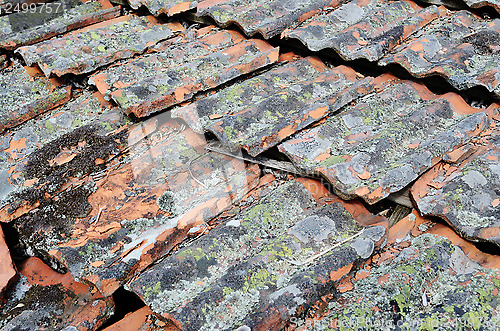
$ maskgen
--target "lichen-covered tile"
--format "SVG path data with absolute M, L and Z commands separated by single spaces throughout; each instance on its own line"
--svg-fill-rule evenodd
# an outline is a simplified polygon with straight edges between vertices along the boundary
M 326 316 L 321 319 L 311 318 L 303 320 L 293 320 L 298 330 L 437 330 L 497 330 L 500 326 L 500 313 L 498 303 L 498 296 L 500 284 L 500 260 L 498 256 L 485 253 L 461 238 L 446 225 L 434 223 L 421 217 L 415 211 L 402 221 L 406 229 L 394 229 L 400 232 L 407 232 L 403 238 L 400 233 L 394 236 L 393 227 L 389 231 L 390 239 L 387 246 L 361 267 L 345 285 L 339 296 L 328 304 Z M 412 228 L 421 228 L 421 231 L 409 233 Z
M 345 1 L 341 0 L 303 0 L 299 2 L 274 0 L 270 1 L 256 0 L 247 1 L 237 0 L 206 0 L 200 2 L 197 7 L 197 14 L 200 16 L 207 15 L 214 19 L 220 26 L 225 27 L 233 23 L 241 27 L 247 36 L 252 36 L 258 32 L 268 39 L 278 35 L 286 29 L 296 26 L 301 22 L 309 18 L 321 10 L 325 8 L 335 7 Z
M 211 329 L 225 330 L 245 325 L 253 330 L 281 329 L 290 317 L 302 313 L 323 294 L 332 290 L 336 282 L 349 273 L 354 264 L 367 258 L 382 245 L 386 236 L 387 223 L 385 218 L 373 216 L 357 201 L 347 203 L 330 194 L 317 180 L 299 179 L 284 183 L 260 198 L 255 204 L 217 227 L 194 243 L 162 261 L 142 274 L 129 285 L 130 289 L 139 294 L 154 312 L 160 313 L 185 330 L 196 330 Z
M 22 262 L 19 267 L 20 277 L 7 294 L 7 302 L 0 309 L 0 329 L 7 330 L 96 330 L 113 314 L 114 306 L 112 299 L 103 297 L 95 287 L 75 281 L 70 273 L 60 274 L 54 271 L 37 258 L 32 257 Z
M 484 20 L 467 11 L 459 11 L 449 15 L 435 20 L 405 42 L 402 46 L 398 47 L 390 54 L 380 60 L 378 64 L 385 65 L 395 63 L 400 65 L 416 77 L 425 77 L 435 75 L 442 76 L 455 88 L 463 90 L 481 85 L 498 97 L 500 93 L 498 64 L 500 59 L 498 50 L 500 46 L 500 19 Z
M 471 8 L 475 9 L 491 7 L 499 13 L 500 13 L 500 2 L 497 0 L 464 0 L 464 3 Z
M 230 31 L 220 31 L 216 30 L 186 43 L 174 44 L 161 52 L 147 55 L 118 66 L 114 66 L 92 77 L 90 82 L 94 84 L 104 93 L 110 94 L 113 99 L 128 113 L 133 113 L 139 117 L 146 116 L 172 105 L 180 103 L 190 98 L 196 93 L 218 86 L 242 75 L 278 61 L 279 49 L 273 47 L 266 42 L 256 39 L 244 40 L 240 34 Z
M 42 72 L 37 67 L 24 67 L 15 63 L 12 67 L 0 71 L 0 133 L 5 130 L 16 126 L 32 118 L 64 103 L 70 99 L 71 95 L 71 89 L 69 86 L 63 87 L 61 81 L 54 79 L 49 80 L 44 77 Z
M 16 281 L 18 276 L 16 268 L 11 258 L 10 251 L 5 241 L 5 235 L 0 227 L 0 307 L 3 303 L 3 296 L 5 291 Z
M 483 137 L 480 142 L 476 141 L 472 147 L 470 153 L 456 163 L 449 163 L 441 162 L 419 178 L 411 189 L 412 196 L 421 214 L 438 216 L 446 220 L 463 237 L 473 241 L 485 241 L 494 243 L 500 246 L 500 198 L 498 190 L 500 186 L 500 133 L 497 122 L 493 122 L 489 131 Z
M 137 9 L 142 5 L 146 7 L 154 16 L 158 16 L 161 14 L 165 14 L 169 16 L 188 11 L 197 7 L 198 1 L 182 0 L 128 0 L 129 4 L 132 8 Z
M 342 113 L 337 116 L 328 118 L 325 122 L 318 126 L 302 132 L 278 146 L 280 151 L 288 155 L 294 164 L 303 171 L 321 174 L 332 184 L 335 191 L 344 198 L 360 197 L 372 204 L 405 187 L 427 170 L 440 161 L 443 155 L 465 144 L 487 126 L 489 121 L 487 114 L 480 109 L 471 107 L 458 95 L 451 93 L 439 96 L 432 93 L 421 83 L 400 80 L 390 75 L 384 75 L 377 78 L 377 88 L 380 92 L 367 96 L 354 105 L 346 107 Z
M 438 8 L 434 6 L 424 8 L 411 1 L 372 0 L 368 2 L 364 0 L 356 0 L 344 4 L 329 12 L 315 16 L 298 27 L 284 32 L 281 37 L 297 38 L 312 51 L 319 51 L 325 49 L 333 49 L 345 60 L 353 60 L 361 58 L 376 61 L 389 52 L 412 34 L 419 30 L 440 15 Z
M 30 203 L 29 208 L 17 205 L 14 223 L 24 241 L 35 250 L 51 258 L 56 258 L 78 278 L 96 284 L 104 295 L 108 296 L 129 278 L 141 271 L 188 237 L 205 231 L 208 222 L 240 199 L 257 184 L 260 171 L 258 165 L 246 166 L 243 161 L 205 151 L 205 139 L 174 120 L 168 120 L 168 112 L 120 132 L 120 150 L 128 150 L 128 156 L 106 164 L 106 157 L 116 146 L 117 134 L 108 136 L 92 135 L 88 132 L 84 140 L 90 150 L 86 153 L 80 153 L 68 162 L 66 167 L 50 167 L 42 162 L 35 163 L 38 167 L 29 171 L 47 172 L 50 177 L 67 168 L 73 170 L 75 178 L 80 171 L 91 175 L 70 180 L 64 184 L 65 190 L 52 192 L 60 183 L 53 177 L 49 192 L 39 189 L 28 195 L 21 192 L 19 196 Z M 44 151 L 43 158 L 54 159 Z M 30 213 L 25 211 L 34 206 L 38 207 Z M 70 137 L 61 136 L 63 142 Z M 78 156 L 79 162 L 72 163 Z M 33 196 L 39 198 L 35 203 Z
M 306 58 L 269 71 L 264 74 L 232 86 L 186 107 L 186 109 L 177 111 L 186 113 L 186 118 L 201 118 L 205 125 L 204 129 L 213 132 L 223 144 L 232 150 L 243 148 L 254 156 L 274 146 L 291 135 L 335 112 L 354 100 L 374 90 L 373 77 L 365 78 L 348 67 L 341 66 L 330 69 L 317 58 Z M 213 121 L 209 119 L 223 117 Z
M 46 8 L 38 7 L 34 13 L 32 7 L 26 11 L 21 10 L 10 15 L 0 17 L 0 48 L 12 50 L 20 46 L 30 45 L 79 28 L 117 17 L 120 13 L 120 7 L 116 6 L 112 6 L 108 0 L 101 0 L 97 1 L 85 3 L 80 2 L 56 1 L 52 2 Z
M 88 73 L 120 59 L 126 59 L 143 52 L 161 41 L 173 37 L 184 28 L 178 23 L 170 23 L 162 24 L 151 16 L 140 17 L 135 15 L 127 15 L 89 26 L 85 28 L 73 31 L 59 38 L 44 41 L 34 45 L 21 47 L 16 50 L 29 65 L 37 63 L 47 77 L 52 73 L 59 76 L 69 73 L 78 74 Z

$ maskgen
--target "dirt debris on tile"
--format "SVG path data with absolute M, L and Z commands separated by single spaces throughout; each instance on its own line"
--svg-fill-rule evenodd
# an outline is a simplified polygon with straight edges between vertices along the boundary
M 41 42 L 34 45 L 21 47 L 16 50 L 24 59 L 30 65 L 37 63 L 48 78 L 52 74 L 59 76 L 70 73 L 75 74 L 84 74 L 121 59 L 126 59 L 143 52 L 161 41 L 173 37 L 184 29 L 180 23 L 170 23 L 162 24 L 152 16 L 139 16 L 131 14 L 106 21 L 73 31 L 61 37 Z
M 108 0 L 102 0 L 91 2 L 69 1 L 64 0 L 51 2 L 45 10 L 38 6 L 35 13 L 32 4 L 26 12 L 22 10 L 5 16 L 0 16 L 0 48 L 8 50 L 12 50 L 21 46 L 30 45 L 73 30 L 114 18 L 120 15 L 120 7 L 111 5 Z
M 385 198 L 391 193 L 401 190 L 442 159 L 444 155 L 465 144 L 487 127 L 489 122 L 488 115 L 481 109 L 470 107 L 459 95 L 452 93 L 439 96 L 432 93 L 421 83 L 401 80 L 389 75 L 384 75 L 377 78 L 377 93 L 367 96 L 352 106 L 347 106 L 341 114 L 329 118 L 319 126 L 301 132 L 278 146 L 279 150 L 287 155 L 298 168 L 310 173 L 322 174 L 333 186 L 336 193 L 345 198 L 361 197 L 368 203 L 373 204 Z
M 345 202 L 330 194 L 318 181 L 300 178 L 281 185 L 267 195 L 261 197 L 255 204 L 229 219 L 193 244 L 179 251 L 148 270 L 131 283 L 130 288 L 141 296 L 150 307 L 185 330 L 231 329 L 243 326 L 256 330 L 281 329 L 290 317 L 303 312 L 323 294 L 335 290 L 335 283 L 348 274 L 354 265 L 366 259 L 383 245 L 386 238 L 387 222 L 385 218 L 371 215 L 359 201 Z
M 110 96 L 126 113 L 132 113 L 138 117 L 144 117 L 168 107 L 182 102 L 192 97 L 195 93 L 216 87 L 240 76 L 271 64 L 278 60 L 279 49 L 272 46 L 262 40 L 252 39 L 247 40 L 237 32 L 229 31 L 221 31 L 211 26 L 199 31 L 194 31 L 186 37 L 168 46 L 158 45 L 161 52 L 149 54 L 120 65 L 112 67 L 91 77 L 90 83 L 95 84 L 102 93 Z
M 441 15 L 439 9 L 435 6 L 424 8 L 411 1 L 397 1 L 375 0 L 370 1 L 362 0 L 355 0 L 343 4 L 331 11 L 317 15 L 297 27 L 283 32 L 282 37 L 299 39 L 309 50 L 318 51 L 325 49 L 333 49 L 345 60 L 353 60 L 361 58 L 371 61 L 377 61 L 410 36 Z
M 33 257 L 22 262 L 19 267 L 20 277 L 8 292 L 6 296 L 7 300 L 5 304 L 0 307 L 0 330 L 95 330 L 107 320 L 113 313 L 114 303 L 110 298 L 106 298 L 93 286 L 75 281 L 70 273 L 60 274 L 54 271 L 39 259 Z

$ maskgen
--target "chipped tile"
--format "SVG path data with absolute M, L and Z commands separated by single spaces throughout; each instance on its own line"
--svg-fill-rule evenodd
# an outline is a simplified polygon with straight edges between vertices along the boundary
M 129 4 L 132 8 L 137 9 L 142 5 L 146 7 L 154 16 L 158 16 L 161 14 L 165 14 L 169 16 L 172 16 L 179 13 L 191 10 L 196 8 L 198 1 L 174 0 L 128 0 Z
M 349 67 L 341 66 L 330 69 L 317 58 L 309 57 L 278 67 L 260 75 L 231 86 L 185 107 L 174 111 L 174 116 L 181 116 L 191 125 L 201 131 L 201 127 L 214 133 L 222 143 L 232 150 L 236 150 L 240 147 L 245 149 L 254 156 L 274 146 L 287 137 L 332 113 L 354 100 L 373 91 L 373 78 L 364 78 Z
M 254 0 L 249 1 L 233 0 L 206 0 L 198 3 L 197 10 L 197 15 L 202 16 L 207 15 L 214 19 L 220 26 L 225 27 L 233 23 L 241 27 L 247 36 L 252 36 L 258 33 L 262 34 L 264 38 L 268 39 L 278 35 L 284 30 L 295 26 L 312 16 L 322 9 L 337 6 L 343 2 L 343 0 L 303 0 L 299 2 L 274 0 L 270 1 Z
M 500 42 L 500 20 L 482 20 L 468 11 L 459 11 L 435 21 L 428 25 L 418 34 L 411 38 L 403 45 L 397 48 L 393 52 L 382 59 L 379 64 L 383 65 L 397 63 L 416 77 L 425 77 L 435 75 L 442 76 L 455 88 L 462 90 L 478 86 L 483 86 L 498 97 L 500 94 L 498 64 L 499 60 L 498 53 Z
M 330 290 L 338 280 L 348 274 L 354 264 L 369 257 L 382 243 L 386 235 L 387 222 L 384 218 L 371 215 L 359 201 L 345 202 L 332 195 L 317 180 L 299 179 L 282 184 L 266 195 L 260 196 L 256 203 L 217 227 L 191 245 L 180 250 L 143 273 L 128 286 L 142 297 L 152 310 L 170 319 L 185 330 L 230 329 L 244 325 L 254 330 L 281 329 L 290 317 L 303 312 L 322 295 Z
M 305 22 L 298 27 L 284 32 L 281 37 L 295 38 L 301 41 L 308 48 L 313 51 L 319 51 L 325 49 L 333 49 L 345 60 L 353 60 L 363 58 L 372 61 L 377 61 L 408 37 L 436 18 L 440 15 L 438 8 L 434 6 L 423 8 L 411 1 L 363 0 L 356 0 L 344 4 L 327 13 L 322 13 Z
M 24 67 L 16 63 L 14 66 L 0 71 L 0 133 L 6 129 L 14 127 L 69 100 L 71 95 L 71 87 L 61 87 L 61 82 L 55 79 L 48 80 L 44 77 L 42 72 L 36 67 Z
M 218 86 L 244 74 L 248 73 L 277 61 L 279 50 L 263 41 L 255 39 L 246 40 L 237 32 L 206 29 L 207 33 L 203 33 L 198 37 L 184 40 L 167 47 L 161 52 L 148 55 L 108 69 L 92 77 L 90 83 L 95 84 L 102 93 L 110 95 L 127 113 L 133 113 L 139 117 L 143 117 L 191 98 L 195 93 Z
M 75 7 L 66 1 L 56 1 L 51 3 L 49 9 L 44 10 L 38 9 L 37 14 L 30 11 L 14 13 L 10 15 L 0 17 L 0 48 L 12 50 L 21 46 L 33 44 L 76 29 L 117 17 L 120 13 L 120 7 L 113 7 L 108 0 L 101 0 L 87 3 L 79 2 Z
M 500 168 L 499 164 L 500 152 L 500 133 L 496 125 L 493 130 L 481 145 L 477 144 L 472 147 L 474 153 L 455 164 L 441 162 L 419 178 L 411 189 L 412 196 L 420 212 L 425 215 L 439 216 L 444 219 L 460 234 L 465 238 L 472 241 L 484 241 L 494 243 L 500 246 L 500 198 L 498 190 L 500 186 Z
M 82 178 L 80 186 L 60 192 L 38 190 L 39 202 L 37 209 L 27 213 L 25 208 L 15 212 L 19 217 L 14 222 L 23 239 L 36 250 L 57 258 L 79 279 L 84 279 L 96 285 L 105 296 L 109 295 L 128 279 L 148 266 L 189 236 L 203 230 L 211 219 L 228 208 L 256 185 L 260 171 L 257 165 L 247 166 L 242 161 L 204 151 L 206 143 L 204 137 L 184 128 L 176 122 L 159 116 L 125 130 L 121 140 L 130 155 L 119 163 L 107 165 L 102 174 Z M 82 152 L 80 160 L 73 164 L 77 157 L 68 162 L 66 167 L 48 167 L 40 161 L 38 171 L 60 171 L 67 168 L 89 173 L 99 171 L 93 164 L 99 159 L 106 160 L 105 156 Z M 113 136 L 102 138 L 85 135 L 87 144 L 92 145 L 93 139 L 100 154 L 106 155 L 115 147 L 107 141 L 114 141 Z M 91 168 L 81 165 L 86 156 L 91 158 L 87 162 Z M 54 178 L 49 189 L 58 183 Z M 20 195 L 25 199 L 34 197 Z M 109 146 L 108 151 L 102 146 Z
M 301 321 L 295 320 L 296 324 L 301 326 L 299 330 L 351 329 L 364 330 L 380 329 L 395 330 L 463 330 L 467 329 L 484 330 L 493 330 L 500 327 L 498 304 L 498 287 L 500 286 L 499 257 L 481 252 L 472 244 L 462 239 L 446 226 L 434 223 L 421 217 L 415 212 L 402 221 L 418 225 L 429 224 L 430 229 L 414 235 L 407 234 L 404 239 L 390 240 L 386 248 L 362 266 L 358 272 L 350 279 L 349 284 L 336 300 L 329 303 L 327 315 L 319 320 L 311 318 Z M 392 227 L 389 231 L 389 237 L 394 231 Z
M 30 46 L 24 46 L 16 50 L 29 65 L 37 63 L 47 77 L 52 73 L 59 76 L 69 73 L 78 74 L 88 73 L 117 60 L 129 58 L 136 54 L 140 53 L 159 42 L 174 36 L 184 28 L 178 23 L 161 24 L 153 16 L 141 17 L 134 15 L 127 15 L 96 24 L 67 34 L 60 38 L 49 40 Z
M 372 204 L 405 187 L 420 175 L 440 161 L 443 155 L 466 143 L 488 125 L 488 116 L 479 109 L 470 107 L 458 95 L 451 93 L 440 96 L 431 93 L 423 84 L 410 81 L 402 81 L 388 74 L 377 78 L 377 88 L 380 92 L 363 98 L 359 103 L 347 107 L 340 115 L 329 118 L 319 126 L 302 132 L 278 146 L 280 151 L 286 154 L 298 168 L 308 172 L 321 174 L 332 184 L 335 191 L 344 198 L 360 197 Z
M 5 330 L 94 330 L 104 323 L 113 313 L 114 304 L 111 299 L 103 297 L 96 289 L 86 284 L 76 282 L 70 273 L 60 274 L 54 271 L 40 260 L 32 257 L 21 263 L 19 269 L 21 274 L 19 279 L 7 294 L 7 302 L 0 309 L 0 329 Z
M 5 241 L 5 235 L 0 227 L 0 308 L 1 306 L 4 293 L 17 279 L 18 276 L 16 268 L 12 260 L 9 249 Z

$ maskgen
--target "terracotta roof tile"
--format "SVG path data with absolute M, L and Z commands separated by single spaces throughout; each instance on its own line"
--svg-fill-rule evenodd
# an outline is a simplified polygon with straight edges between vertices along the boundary
M 330 69 L 318 59 L 312 57 L 290 63 L 234 85 L 188 106 L 174 111 L 174 116 L 181 116 L 200 130 L 201 127 L 216 134 L 223 144 L 234 150 L 241 146 L 254 156 L 277 144 L 285 138 L 332 113 L 354 100 L 373 91 L 373 79 L 363 77 L 350 68 L 343 66 Z
M 26 67 L 17 64 L 7 69 L 0 71 L 0 132 L 13 127 L 49 110 L 69 100 L 71 93 L 71 87 L 61 87 L 61 81 L 53 79 L 49 80 L 44 77 L 42 72 L 37 67 Z
M 60 38 L 48 40 L 31 46 L 24 46 L 16 50 L 30 66 L 35 63 L 39 64 L 45 75 L 48 76 L 53 73 L 59 76 L 69 73 L 78 74 L 88 73 L 117 60 L 131 57 L 136 54 L 141 53 L 150 47 L 161 41 L 174 36 L 184 28 L 178 23 L 162 24 L 152 17 L 141 17 L 134 15 L 129 15 L 113 19 L 71 32 Z
M 440 160 L 443 155 L 466 143 L 488 125 L 487 115 L 480 110 L 470 107 L 458 95 L 451 93 L 441 96 L 435 95 L 421 84 L 410 81 L 402 81 L 392 76 L 388 75 L 377 78 L 379 93 L 365 97 L 358 103 L 345 109 L 340 115 L 329 118 L 319 126 L 299 133 L 292 139 L 281 144 L 278 149 L 289 156 L 297 167 L 306 171 L 320 173 L 327 178 L 337 193 L 344 197 L 349 198 L 358 196 L 372 204 L 405 187 Z
M 95 2 L 81 3 L 73 7 L 65 8 L 68 4 L 64 1 L 52 2 L 49 9 L 43 10 L 39 9 L 38 15 L 34 15 L 31 11 L 14 13 L 10 15 L 0 17 L 0 48 L 11 50 L 21 46 L 33 44 L 81 27 L 104 21 L 118 16 L 120 13 L 120 7 L 113 7 L 108 0 L 100 0 Z M 60 7 L 55 5 L 60 3 Z
M 305 22 L 298 27 L 284 32 L 281 36 L 298 39 L 312 51 L 317 51 L 325 49 L 333 49 L 345 60 L 354 60 L 360 58 L 376 61 L 386 54 L 408 37 L 436 18 L 440 16 L 438 8 L 434 6 L 423 8 L 411 1 L 397 1 L 375 0 L 368 2 L 364 0 L 356 0 L 344 4 L 327 13 L 322 13 Z
M 387 223 L 385 218 L 373 216 L 358 202 L 345 202 L 330 194 L 319 182 L 303 178 L 283 184 L 267 195 L 262 195 L 256 203 L 216 228 L 192 245 L 179 251 L 144 273 L 130 285 L 131 289 L 140 294 L 153 310 L 175 321 L 183 330 L 199 330 L 204 328 L 231 329 L 243 324 L 254 330 L 282 329 L 289 317 L 303 312 L 335 283 L 349 273 L 354 264 L 369 257 L 385 239 Z M 310 264 L 316 260 L 306 271 L 302 267 Z M 355 221 L 360 219 L 361 225 Z
M 459 233 L 466 239 L 474 241 L 488 241 L 500 245 L 500 230 L 498 218 L 500 211 L 500 202 L 498 190 L 500 186 L 500 169 L 499 165 L 500 151 L 500 135 L 497 122 L 493 122 L 489 130 L 485 130 L 482 141 L 470 146 L 470 152 L 462 157 L 456 164 L 452 164 L 441 162 L 419 178 L 412 188 L 412 195 L 420 212 L 425 215 L 439 216 L 444 219 Z
M 483 86 L 498 97 L 500 93 L 498 78 L 498 54 L 500 47 L 500 20 L 482 20 L 468 11 L 458 11 L 449 16 L 436 20 L 427 26 L 418 34 L 411 38 L 403 45 L 395 49 L 393 53 L 383 58 L 379 63 L 384 65 L 395 63 L 399 64 L 413 75 L 417 77 L 425 77 L 433 75 L 438 75 L 443 77 L 455 88 L 462 90 L 477 86 Z
M 262 34 L 266 39 L 276 36 L 286 29 L 297 25 L 301 22 L 307 19 L 322 9 L 337 6 L 343 2 L 343 0 L 303 0 L 299 2 L 295 1 L 286 1 L 274 0 L 270 1 L 256 0 L 247 1 L 235 0 L 206 0 L 199 3 L 197 7 L 197 12 L 199 16 L 207 15 L 211 17 L 220 25 L 224 27 L 234 23 L 241 27 L 247 36 L 252 36 L 258 33 Z
M 114 306 L 112 299 L 103 297 L 94 287 L 75 281 L 70 273 L 60 274 L 54 271 L 37 258 L 32 257 L 22 262 L 19 268 L 21 274 L 19 280 L 14 284 L 12 290 L 7 293 L 7 302 L 0 309 L 1 316 L 0 327 L 4 330 L 18 330 L 22 329 L 39 330 L 59 330 L 63 329 L 70 330 L 94 330 L 104 323 L 112 314 Z
M 98 87 L 102 93 L 108 94 L 128 113 L 133 113 L 139 117 L 143 117 L 191 98 L 195 93 L 218 86 L 231 80 L 277 61 L 279 50 L 260 40 L 255 39 L 243 40 L 242 36 L 235 32 L 217 31 L 197 39 L 180 44 L 175 43 L 161 52 L 150 54 L 110 68 L 92 77 L 90 82 Z

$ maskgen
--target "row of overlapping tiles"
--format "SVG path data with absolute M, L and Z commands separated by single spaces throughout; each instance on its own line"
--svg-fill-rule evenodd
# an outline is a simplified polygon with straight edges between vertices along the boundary
M 2 71 L 1 168 L 1 221 L 13 221 L 23 240 L 38 251 L 62 262 L 76 278 L 94 283 L 105 298 L 138 275 L 129 286 L 157 313 L 168 315 L 189 330 L 217 322 L 222 328 L 241 323 L 266 327 L 267 321 L 280 324 L 311 305 L 358 262 L 369 257 L 386 236 L 387 224 L 370 215 L 358 201 L 342 202 L 312 180 L 285 182 L 267 177 L 259 179 L 260 169 L 233 158 L 205 152 L 204 130 L 213 132 L 229 149 L 245 148 L 252 156 L 276 146 L 303 172 L 323 175 L 342 198 L 360 197 L 372 204 L 413 183 L 412 195 L 421 213 L 441 216 L 467 238 L 498 242 L 498 155 L 497 104 L 484 109 L 470 107 L 456 94 L 434 95 L 424 85 L 390 76 L 366 77 L 345 66 L 330 68 L 315 57 L 302 58 L 283 53 L 260 39 L 247 39 L 235 31 L 212 28 L 186 28 L 176 23 L 163 24 L 154 18 L 129 15 L 105 20 L 119 11 L 101 1 L 103 22 L 16 50 L 32 68 L 13 63 Z M 389 51 L 394 43 L 438 16 L 435 29 L 458 17 L 469 30 L 450 30 L 461 39 L 464 53 L 475 67 L 485 59 L 494 64 L 495 46 L 489 44 L 494 26 L 463 12 L 453 14 L 431 7 L 377 34 L 388 38 L 361 39 L 359 31 L 368 32 L 366 24 L 386 27 L 391 12 L 379 8 L 386 22 L 367 4 L 348 3 L 328 15 L 341 21 L 317 24 L 328 30 L 345 22 L 357 42 L 342 37 L 346 55 L 364 49 Z M 163 266 L 140 273 L 188 237 L 208 232 L 214 218 L 229 209 L 235 216 L 191 247 L 162 262 Z M 97 86 L 97 93 L 73 91 L 59 76 L 67 74 L 90 74 L 89 83 Z M 419 53 L 415 58 L 446 54 L 429 41 L 404 47 Z M 12 326 L 23 321 L 28 310 L 20 310 L 14 299 L 6 307 Z M 143 117 L 173 105 L 171 111 L 133 125 L 122 111 Z M 92 302 L 93 314 L 105 317 L 112 303 L 102 298 Z M 420 8 L 407 2 L 373 4 L 388 7 L 401 14 L 401 7 L 418 13 Z M 250 193 L 257 203 L 238 213 L 231 208 Z M 324 245 L 358 234 L 354 239 L 325 254 Z M 301 267 L 311 265 L 311 252 L 318 255 L 322 266 L 300 274 Z M 226 87 L 184 105 L 195 94 L 222 86 Z M 270 70 L 233 84 L 234 80 L 265 67 Z M 50 26 L 39 40 L 8 43 L 14 47 L 51 37 Z M 220 311 L 240 301 L 225 320 Z M 311 22 L 292 31 L 290 36 L 315 24 Z M 185 268 L 196 268 L 198 276 L 186 275 Z M 334 232 L 333 239 L 312 234 Z M 352 7 L 359 5 L 363 14 L 368 7 L 373 13 L 364 15 Z M 333 221 L 324 215 L 345 215 Z M 73 16 L 83 26 L 96 21 L 78 20 Z

